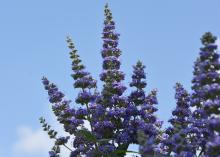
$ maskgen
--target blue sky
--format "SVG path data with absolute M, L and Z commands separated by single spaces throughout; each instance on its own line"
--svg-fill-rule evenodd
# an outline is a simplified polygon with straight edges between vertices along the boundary
M 122 70 L 127 74 L 124 83 L 127 84 L 131 80 L 132 66 L 139 58 L 146 66 L 147 77 L 148 83 L 147 92 L 154 88 L 158 88 L 159 108 L 158 116 L 162 120 L 167 121 L 171 115 L 171 111 L 175 106 L 173 87 L 176 81 L 180 82 L 190 91 L 193 67 L 193 63 L 198 55 L 200 44 L 200 38 L 203 33 L 207 31 L 213 32 L 216 36 L 220 37 L 220 27 L 219 12 L 220 0 L 214 0 L 210 1 L 192 0 L 177 1 L 175 0 L 164 1 L 158 0 L 151 1 L 147 0 L 132 1 L 118 0 L 101 1 L 71 0 L 60 1 L 56 0 L 40 0 L 36 1 L 24 0 L 14 0 L 2 1 L 0 3 L 0 70 L 1 74 L 0 83 L 0 95 L 1 99 L 0 120 L 1 127 L 0 132 L 0 157 L 46 157 L 47 150 L 46 146 L 50 144 L 45 135 L 40 129 L 38 118 L 43 115 L 53 124 L 57 127 L 52 116 L 46 94 L 41 83 L 41 77 L 46 76 L 53 82 L 57 84 L 67 97 L 73 100 L 77 92 L 72 88 L 71 69 L 67 46 L 65 40 L 67 35 L 72 36 L 80 56 L 87 68 L 97 80 L 101 70 L 101 57 L 100 52 L 102 44 L 101 36 L 103 20 L 103 9 L 106 2 L 108 2 L 113 13 L 117 26 L 117 31 L 121 34 L 120 41 L 120 47 L 123 53 L 121 57 L 122 65 Z

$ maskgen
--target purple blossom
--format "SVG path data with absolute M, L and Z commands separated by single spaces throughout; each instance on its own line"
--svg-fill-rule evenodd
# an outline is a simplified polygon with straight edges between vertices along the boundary
M 49 97 L 49 101 L 52 103 L 56 103 L 61 102 L 63 97 L 64 97 L 64 94 L 58 90 L 57 86 L 53 84 L 49 84 L 49 80 L 48 82 L 47 78 L 43 77 L 42 79 L 43 85 L 44 83 L 45 88 L 48 92 Z
M 90 92 L 86 91 L 83 91 L 79 93 L 77 98 L 76 99 L 76 103 L 82 104 L 84 104 L 82 105 L 87 104 L 91 101 L 93 101 L 93 96 Z
M 129 95 L 129 100 L 133 102 L 137 105 L 142 104 L 145 102 L 145 95 L 144 91 L 140 90 L 135 91 L 131 92 L 130 97 Z
M 88 113 L 87 109 L 80 108 L 78 109 L 77 110 L 75 114 L 76 117 L 80 119 L 84 119 L 86 115 L 87 117 Z
M 124 131 L 124 132 L 119 133 L 116 138 L 117 142 L 121 144 L 126 144 L 131 142 L 131 138 L 129 132 L 128 131 Z
M 121 96 L 124 92 L 126 89 L 126 88 L 123 84 L 118 82 L 114 82 L 112 85 L 112 89 L 113 88 L 115 94 L 119 96 Z
M 145 99 L 147 104 L 151 105 L 156 104 L 158 104 L 157 95 L 156 97 L 157 91 L 158 90 L 152 90 L 150 94 L 147 96 L 146 95 L 146 99 Z
M 220 153 L 220 136 L 213 136 L 213 137 L 207 144 L 207 149 L 209 156 L 207 157 L 218 157 Z
M 74 72 L 76 73 L 72 74 L 72 76 L 74 79 L 75 80 L 82 78 L 90 74 L 88 73 L 90 72 L 88 72 L 81 70 L 75 70 Z
M 209 120 L 209 125 L 210 129 L 214 130 L 218 132 L 220 132 L 220 118 L 213 118 Z
M 135 104 L 129 104 L 126 109 L 126 115 L 131 116 L 135 116 L 139 115 L 139 111 L 137 107 L 136 108 Z
M 76 88 L 83 88 L 81 89 L 90 88 L 88 89 L 92 88 L 95 88 L 96 86 L 96 81 L 91 78 L 93 77 L 87 76 L 84 77 L 79 79 L 75 81 L 74 86 Z
M 112 131 L 115 127 L 113 123 L 111 121 L 105 120 L 104 121 L 96 122 L 94 125 L 94 131 L 97 132 L 97 133 L 102 135 L 103 136 L 110 136 Z
M 49 157 L 59 157 L 55 151 L 49 151 Z
M 90 106 L 90 110 L 94 116 L 94 117 L 98 118 L 100 115 L 100 117 L 104 115 L 106 110 L 105 109 L 102 105 L 98 104 L 91 104 Z
M 120 67 L 120 62 L 118 58 L 114 56 L 108 56 L 110 57 L 105 57 L 103 63 L 103 69 L 119 69 Z
M 75 128 L 84 123 L 83 120 L 75 118 L 76 117 L 72 117 L 69 121 L 70 121 L 71 126 Z
M 206 47 L 206 49 L 208 49 L 210 51 L 216 50 L 218 46 L 216 44 L 210 43 L 212 44 L 208 44 Z
M 120 108 L 110 109 L 108 112 L 108 116 L 113 117 L 121 118 L 122 117 L 126 116 L 126 108 L 122 108 L 124 107 Z
M 116 151 L 116 147 L 114 145 L 110 144 L 103 144 L 105 145 L 101 145 L 99 149 L 103 154 L 105 154 L 112 153 L 115 149 Z
M 116 79 L 114 80 L 118 82 L 120 82 L 118 81 L 124 80 L 124 73 L 121 71 L 112 69 L 110 70 L 103 70 L 103 71 L 100 75 L 100 80 L 103 81 L 107 82 L 111 81 L 112 78 Z
M 189 117 L 191 116 L 191 112 L 189 108 L 190 95 L 188 93 L 183 87 L 180 83 L 176 83 L 175 89 L 176 91 L 175 95 L 176 103 L 177 104 L 175 109 L 174 109 L 172 113 L 173 117 L 167 122 L 169 122 L 173 125 L 172 126 L 167 128 L 165 131 L 169 136 L 170 137 L 166 138 L 162 141 L 165 149 L 168 155 L 172 153 L 174 156 L 178 156 L 181 152 L 187 152 L 187 154 L 191 154 L 195 153 L 191 150 L 188 150 L 189 146 L 191 148 L 192 146 L 190 141 L 186 138 L 189 132 L 188 127 L 191 122 Z M 184 142 L 184 146 L 183 144 Z
M 129 128 L 133 128 L 132 133 L 129 134 L 131 138 L 134 143 L 138 143 L 137 142 L 141 144 L 139 149 L 142 155 L 143 156 L 147 155 L 151 156 L 159 151 L 156 146 L 160 142 L 155 140 L 159 132 L 159 130 L 162 124 L 159 122 L 154 114 L 157 110 L 157 108 L 153 105 L 157 104 L 156 91 L 153 90 L 149 95 L 145 96 L 145 93 L 144 88 L 145 88 L 147 84 L 145 80 L 146 76 L 144 70 L 145 66 L 141 63 L 143 62 L 138 61 L 136 65 L 133 68 L 132 82 L 130 83 L 130 87 L 134 87 L 137 89 L 133 90 L 128 98 L 129 102 L 130 102 L 127 107 L 126 113 L 130 118 L 130 122 Z M 142 142 L 138 142 L 139 132 L 140 132 L 144 135 Z M 138 138 L 132 138 L 136 136 Z
M 191 105 L 197 107 L 195 111 L 193 112 L 192 116 L 193 120 L 193 124 L 191 130 L 194 129 L 196 135 L 191 139 L 195 146 L 195 151 L 201 152 L 201 155 L 209 157 L 214 157 L 215 156 L 212 151 L 212 147 L 211 147 L 213 139 L 219 135 L 213 130 L 218 129 L 218 118 L 211 117 L 215 115 L 215 114 L 219 114 L 219 107 L 218 103 L 220 90 L 220 83 L 218 70 L 220 69 L 219 54 L 216 53 L 217 45 L 214 44 L 216 39 L 210 32 L 204 34 L 201 40 L 204 47 L 201 48 L 202 52 L 200 52 L 200 55 L 195 64 L 194 70 L 194 74 L 193 85 L 192 87 L 193 91 L 191 101 Z

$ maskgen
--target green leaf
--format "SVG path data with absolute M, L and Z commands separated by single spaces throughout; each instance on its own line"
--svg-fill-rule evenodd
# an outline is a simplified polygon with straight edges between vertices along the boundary
M 89 131 L 85 129 L 81 129 L 83 130 L 79 130 L 78 133 L 83 136 L 89 141 L 92 142 L 96 142 L 97 140 L 95 136 Z

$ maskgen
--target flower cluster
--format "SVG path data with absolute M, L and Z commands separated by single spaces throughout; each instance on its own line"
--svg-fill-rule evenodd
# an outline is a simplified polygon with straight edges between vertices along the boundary
M 189 94 L 183 87 L 180 83 L 176 83 L 175 89 L 176 91 L 175 97 L 176 101 L 176 107 L 173 111 L 172 113 L 173 117 L 167 122 L 171 122 L 171 127 L 169 127 L 164 131 L 167 135 L 167 137 L 162 141 L 164 150 L 168 156 L 169 155 L 173 154 L 177 157 L 185 157 L 185 156 L 189 157 L 193 157 L 194 152 L 193 151 L 193 146 L 190 140 L 188 140 L 188 137 L 190 133 L 189 125 L 191 124 L 191 119 L 190 100 L 190 96 Z
M 148 155 L 152 155 L 157 153 L 158 151 L 157 147 L 155 146 L 159 144 L 159 141 L 157 135 L 159 134 L 160 128 L 162 124 L 157 118 L 154 114 L 157 110 L 156 106 L 154 105 L 158 104 L 157 99 L 157 90 L 155 90 L 151 91 L 147 96 L 145 93 L 144 88 L 145 88 L 147 84 L 145 78 L 146 80 L 146 75 L 144 70 L 145 68 L 141 61 L 138 61 L 135 66 L 133 66 L 134 71 L 133 69 L 132 82 L 130 83 L 130 87 L 134 87 L 135 88 L 134 92 L 133 90 L 129 96 L 128 95 L 129 104 L 127 108 L 128 116 L 129 119 L 128 128 L 132 128 L 133 132 L 129 132 L 130 138 L 132 143 L 141 144 L 140 148 L 140 152 L 142 152 L 142 154 Z M 138 140 L 140 135 L 143 134 L 147 139 L 147 141 L 141 142 Z M 156 145 L 153 147 L 149 147 L 149 141 L 152 145 Z
M 54 145 L 49 153 L 49 157 L 59 157 L 61 145 L 70 150 L 70 157 L 77 157 L 81 156 L 90 157 L 124 157 L 127 152 L 133 152 L 128 150 L 130 144 L 139 144 L 139 154 L 144 157 L 220 157 L 220 68 L 219 55 L 217 52 L 217 46 L 215 45 L 216 37 L 209 33 L 205 33 L 201 39 L 203 46 L 200 53 L 195 63 L 192 84 L 192 93 L 187 92 L 180 83 L 176 83 L 175 90 L 176 107 L 172 112 L 172 116 L 168 122 L 172 125 L 163 130 L 162 127 L 163 122 L 158 119 L 156 115 L 158 102 L 157 97 L 157 90 L 153 90 L 147 95 L 145 89 L 147 85 L 146 80 L 145 66 L 139 60 L 133 68 L 132 80 L 128 86 L 132 89 L 129 95 L 124 95 L 127 88 L 123 83 L 125 75 L 120 69 L 121 64 L 120 59 L 121 51 L 118 47 L 119 41 L 119 35 L 115 29 L 115 23 L 107 4 L 105 7 L 105 15 L 104 26 L 102 34 L 103 44 L 101 55 L 103 59 L 102 72 L 99 79 L 103 82 L 103 87 L 99 92 L 97 88 L 97 82 L 86 69 L 82 62 L 73 42 L 71 38 L 67 36 L 67 41 L 70 52 L 70 56 L 72 63 L 72 69 L 73 87 L 79 90 L 78 94 L 75 100 L 75 104 L 73 107 L 71 101 L 66 99 L 64 94 L 60 91 L 56 85 L 52 83 L 45 77 L 42 78 L 43 85 L 48 94 L 52 109 L 59 122 L 63 125 L 64 129 L 70 136 L 65 136 L 57 137 L 58 133 L 47 124 L 45 118 L 40 118 L 40 122 L 50 138 L 54 139 Z M 71 146 L 67 145 L 71 142 Z
M 125 121 L 125 109 L 127 106 L 127 98 L 123 96 L 123 94 L 127 88 L 123 85 L 122 80 L 124 79 L 124 75 L 122 71 L 120 71 L 120 66 L 121 64 L 119 60 L 119 56 L 121 55 L 121 51 L 118 47 L 119 34 L 115 30 L 115 23 L 113 20 L 112 14 L 110 10 L 106 4 L 105 9 L 105 16 L 103 34 L 102 38 L 103 40 L 103 48 L 101 52 L 103 59 L 103 71 L 100 75 L 100 80 L 104 81 L 103 88 L 101 92 L 101 96 L 97 99 L 96 103 L 100 105 L 104 110 L 103 114 L 100 115 L 98 119 L 94 124 L 94 128 L 97 134 L 97 138 L 101 140 L 103 139 L 109 139 L 100 143 L 100 151 L 106 155 L 113 152 L 120 152 L 120 151 L 128 148 L 129 143 L 124 143 L 120 141 L 126 136 L 125 135 L 125 130 L 127 130 L 126 126 L 124 125 Z M 124 156 L 124 153 L 119 153 L 118 156 Z M 111 141 L 115 141 L 114 143 Z
M 201 48 L 200 55 L 195 63 L 194 72 L 194 77 L 192 81 L 193 85 L 192 88 L 193 92 L 191 98 L 191 105 L 196 107 L 195 111 L 192 113 L 193 123 L 191 129 L 195 136 L 192 139 L 193 144 L 196 146 L 194 150 L 200 153 L 198 154 L 208 157 L 214 157 L 220 154 L 220 152 L 216 151 L 213 154 L 213 149 L 215 149 L 215 144 L 211 141 L 215 141 L 219 135 L 212 127 L 212 120 L 219 119 L 215 115 L 219 115 L 219 93 L 220 95 L 219 88 L 220 79 L 219 70 L 220 70 L 219 55 L 216 53 L 217 45 L 215 45 L 216 37 L 209 32 L 205 33 L 201 39 L 202 44 L 205 46 Z M 212 148 L 212 144 L 214 144 L 213 146 Z

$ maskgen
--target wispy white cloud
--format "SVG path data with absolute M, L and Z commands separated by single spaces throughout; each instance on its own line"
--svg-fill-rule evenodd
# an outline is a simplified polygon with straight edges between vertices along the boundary
M 53 141 L 49 140 L 48 136 L 40 129 L 34 130 L 31 128 L 27 126 L 22 126 L 17 129 L 18 139 L 13 146 L 14 154 L 17 154 L 17 156 L 29 155 L 38 154 L 46 155 L 48 150 L 52 145 Z
M 32 126 L 23 125 L 25 126 L 18 126 L 16 132 L 17 130 L 17 142 L 16 140 L 13 146 L 13 153 L 16 154 L 15 157 L 20 156 L 28 156 L 41 155 L 41 157 L 46 157 L 48 156 L 48 152 L 52 147 L 54 143 L 54 140 L 50 139 L 46 132 L 40 127 L 34 130 Z M 46 119 L 50 125 L 51 125 L 54 130 L 58 131 L 58 135 L 66 135 L 63 133 L 65 133 L 62 127 L 56 121 L 56 119 L 53 113 L 47 108 L 47 110 L 45 114 L 46 115 Z M 63 155 L 63 153 L 67 156 L 68 156 L 66 150 L 61 148 L 62 152 Z
M 15 157 L 39 155 L 43 157 L 47 157 L 48 156 L 48 152 L 53 145 L 54 141 L 48 137 L 47 133 L 42 130 L 42 128 L 41 128 L 34 130 L 30 127 L 26 126 L 22 126 L 18 128 L 17 132 L 18 136 L 18 140 L 15 143 L 13 147 L 13 153 Z M 69 156 L 70 152 L 70 151 L 63 147 L 61 147 L 61 157 L 65 157 Z
M 12 147 L 14 157 L 32 156 L 36 155 L 37 156 L 46 157 L 48 156 L 48 152 L 54 144 L 54 140 L 50 139 L 46 132 L 41 128 L 41 127 L 37 129 L 33 129 L 32 126 L 28 126 L 24 125 L 25 126 L 18 126 L 17 131 L 16 129 L 17 135 L 17 141 L 15 141 L 13 146 Z M 46 119 L 48 122 L 52 127 L 52 128 L 58 132 L 58 136 L 68 136 L 68 134 L 64 131 L 63 126 L 56 121 L 56 118 L 52 112 L 47 108 L 45 115 L 46 115 Z M 61 157 L 65 157 L 69 156 L 70 153 L 71 152 L 64 147 L 61 147 Z

